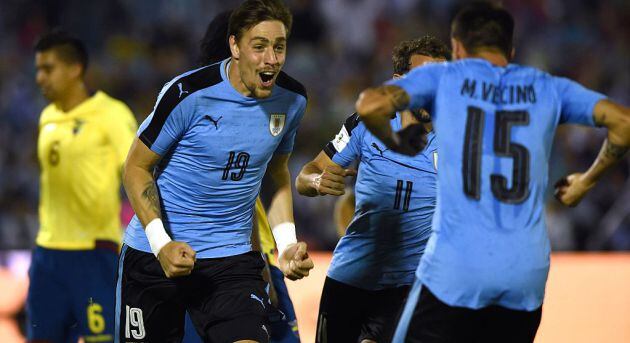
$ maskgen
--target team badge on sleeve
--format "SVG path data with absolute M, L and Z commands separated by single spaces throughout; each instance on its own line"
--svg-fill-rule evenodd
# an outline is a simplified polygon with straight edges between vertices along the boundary
M 286 114 L 271 114 L 270 118 L 269 127 L 269 128 L 271 135 L 275 137 L 281 133 L 284 127 L 286 119 Z
M 349 142 L 350 140 L 350 136 L 344 124 L 341 129 L 339 133 L 337 134 L 332 142 L 333 145 L 337 151 L 337 152 L 341 152 L 346 146 Z

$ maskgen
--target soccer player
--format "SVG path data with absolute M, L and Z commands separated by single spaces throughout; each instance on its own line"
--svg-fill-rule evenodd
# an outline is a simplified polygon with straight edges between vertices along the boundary
M 356 209 L 351 222 L 335 250 L 323 289 L 318 318 L 317 342 L 389 342 L 393 334 L 397 316 L 414 278 L 414 274 L 431 229 L 431 220 L 435 206 L 437 148 L 433 133 L 428 133 L 428 144 L 421 154 L 411 157 L 393 152 L 367 130 L 357 114 L 353 114 L 345 122 L 337 135 L 314 160 L 306 164 L 296 180 L 296 186 L 300 194 L 309 196 L 326 195 L 344 195 L 344 177 L 357 174 L 347 167 L 355 160 L 359 160 L 356 187 Z M 448 48 L 438 40 L 430 36 L 402 42 L 393 51 L 394 77 L 398 78 L 412 69 L 425 63 L 445 61 L 449 57 Z M 429 131 L 431 126 L 429 114 L 421 110 L 414 114 L 410 111 L 401 111 L 388 119 L 396 129 L 406 128 L 413 124 L 422 125 Z
M 255 204 L 255 214 L 252 235 L 253 250 L 259 250 L 264 253 L 266 265 L 263 272 L 263 278 L 269 283 L 268 292 L 272 305 L 268 310 L 270 343 L 286 343 L 299 342 L 299 335 L 295 311 L 284 280 L 284 275 L 277 266 L 274 255 L 276 247 L 263 204 L 259 197 Z M 215 16 L 208 25 L 200 46 L 200 54 L 199 63 L 203 66 L 219 62 L 231 56 L 228 41 L 228 30 L 229 18 L 232 11 L 225 11 Z M 201 341 L 195 330 L 189 315 L 186 316 L 184 343 L 194 343 Z
M 121 170 L 137 126 L 135 119 L 126 105 L 101 91 L 90 92 L 84 80 L 88 62 L 88 54 L 82 42 L 66 32 L 54 31 L 42 37 L 35 46 L 36 80 L 43 94 L 50 103 L 42 112 L 39 125 L 38 156 L 41 168 L 39 213 L 40 226 L 29 272 L 30 280 L 27 301 L 27 339 L 32 342 L 76 342 L 79 335 L 89 342 L 112 342 L 114 337 L 114 304 L 116 264 L 122 233 L 120 219 L 120 198 Z
M 548 175 L 548 160 L 555 130 L 558 124 L 570 123 L 607 127 L 608 135 L 597 158 L 587 172 L 570 175 L 556 185 L 557 196 L 564 205 L 575 206 L 607 170 L 622 158 L 630 145 L 630 110 L 566 78 L 555 77 L 534 68 L 509 63 L 513 53 L 512 42 L 514 23 L 511 15 L 504 9 L 488 3 L 468 5 L 453 19 L 451 37 L 454 62 L 428 65 L 414 70 L 404 78 L 387 82 L 384 86 L 365 90 L 357 101 L 357 111 L 370 131 L 386 143 L 390 149 L 411 153 L 419 148 L 393 130 L 389 122 L 389 114 L 408 108 L 430 108 L 439 143 L 438 201 L 433 223 L 433 229 L 393 342 L 532 342 L 540 322 L 545 285 L 548 276 L 550 248 L 544 221 L 544 196 Z
M 298 279 L 308 275 L 314 263 L 308 256 L 305 242 L 297 242 L 293 220 L 290 178 L 287 164 L 297 129 L 306 107 L 306 92 L 302 85 L 281 71 L 285 58 L 287 38 L 291 25 L 291 13 L 279 0 L 248 0 L 235 9 L 229 20 L 229 43 L 232 56 L 222 62 L 181 74 L 163 88 L 153 112 L 141 126 L 127 158 L 124 175 L 124 185 L 136 213 L 126 233 L 120 264 L 117 291 L 117 340 L 129 342 L 152 341 L 180 341 L 183 333 L 184 315 L 186 309 L 205 342 L 268 342 L 268 330 L 265 324 L 268 299 L 261 273 L 265 263 L 259 253 L 252 251 L 250 241 L 254 205 L 265 170 L 269 173 L 274 191 L 268 217 L 279 249 L 278 266 L 289 279 Z

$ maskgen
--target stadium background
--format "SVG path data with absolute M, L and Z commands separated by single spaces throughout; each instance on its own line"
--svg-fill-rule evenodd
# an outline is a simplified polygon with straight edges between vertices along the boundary
M 60 26 L 76 34 L 86 42 L 91 58 L 87 83 L 94 89 L 100 89 L 128 103 L 140 123 L 150 112 L 161 86 L 176 75 L 197 66 L 198 46 L 208 21 L 219 11 L 236 6 L 240 1 L 182 0 L 105 0 L 91 1 L 69 0 L 3 0 L 0 5 L 0 295 L 0 342 L 11 325 L 20 305 L 29 255 L 37 229 L 38 169 L 36 154 L 37 120 L 45 101 L 34 82 L 33 45 L 39 35 L 51 27 Z M 319 152 L 327 140 L 333 137 L 345 117 L 352 113 L 358 91 L 391 77 L 391 49 L 399 41 L 430 33 L 448 42 L 449 22 L 454 10 L 463 1 L 447 0 L 289 0 L 294 17 L 285 70 L 304 84 L 309 92 L 309 107 L 300 129 L 291 163 L 292 175 L 296 176 L 301 166 Z M 516 21 L 516 62 L 535 66 L 552 73 L 570 77 L 625 104 L 630 104 L 630 2 L 626 0 L 505 0 L 504 5 L 514 14 Z M 549 194 L 547 205 L 549 234 L 555 251 L 630 251 L 630 202 L 629 165 L 625 163 L 608 175 L 576 209 L 562 208 Z M 606 275 L 618 275 L 604 294 L 591 293 L 595 296 L 613 299 L 612 306 L 630 308 L 630 259 L 620 253 L 604 255 L 612 259 L 581 260 L 587 255 L 556 255 L 554 259 L 570 256 L 576 273 L 566 277 L 592 290 L 601 286 Z M 584 170 L 597 154 L 605 132 L 571 127 L 559 130 L 551 159 L 550 183 L 568 172 Z M 295 213 L 299 233 L 312 250 L 332 250 L 337 236 L 332 221 L 333 198 L 307 198 L 295 195 Z M 596 260 L 603 266 L 616 266 L 604 274 L 588 274 L 580 267 Z M 630 338 L 630 313 L 625 311 L 625 332 Z M 132 213 L 127 203 L 122 214 L 127 220 Z M 322 255 L 320 270 L 325 271 L 326 255 Z M 318 293 L 317 282 L 314 278 L 310 285 Z M 19 304 L 9 307 L 10 300 Z M 569 279 L 558 279 L 566 285 Z

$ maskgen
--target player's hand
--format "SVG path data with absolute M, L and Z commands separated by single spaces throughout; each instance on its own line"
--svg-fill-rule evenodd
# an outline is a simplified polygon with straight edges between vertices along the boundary
M 192 272 L 196 258 L 196 253 L 187 243 L 183 242 L 171 241 L 165 245 L 159 252 L 157 257 L 164 272 L 167 278 L 170 278 L 188 275 Z
M 339 196 L 345 194 L 345 186 L 344 177 L 357 175 L 357 171 L 353 169 L 345 169 L 335 165 L 329 165 L 318 175 L 313 180 L 313 186 L 319 195 L 330 195 Z
M 387 144 L 390 149 L 398 153 L 410 156 L 415 156 L 427 146 L 427 132 L 423 124 L 412 124 L 399 131 L 395 132 L 392 140 Z
M 309 271 L 315 266 L 307 251 L 307 246 L 305 242 L 298 242 L 289 245 L 278 259 L 280 269 L 287 278 L 291 280 L 297 280 L 309 275 Z
M 576 173 L 567 176 L 559 180 L 555 185 L 555 197 L 563 204 L 570 207 L 575 207 L 595 184 L 590 182 L 584 178 L 584 174 L 580 173 Z

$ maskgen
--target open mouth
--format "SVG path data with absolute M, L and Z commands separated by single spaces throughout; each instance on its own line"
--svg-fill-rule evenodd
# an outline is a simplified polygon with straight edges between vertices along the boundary
M 273 84 L 273 80 L 276 73 L 272 71 L 264 71 L 259 73 L 259 75 L 263 87 L 268 88 L 272 86 Z

